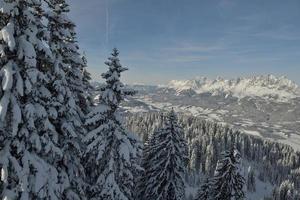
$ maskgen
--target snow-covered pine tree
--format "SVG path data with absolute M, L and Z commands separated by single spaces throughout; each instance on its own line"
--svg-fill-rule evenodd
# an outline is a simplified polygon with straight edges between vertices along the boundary
M 241 174 L 240 175 L 238 166 L 240 162 L 241 158 L 239 151 L 236 148 L 234 144 L 233 146 L 230 150 L 223 153 L 223 157 L 222 159 L 218 161 L 213 179 L 212 180 L 212 186 L 211 184 L 212 192 L 212 199 L 217 200 L 229 200 L 233 199 L 237 200 L 244 199 L 245 195 L 243 189 L 245 181 Z
M 93 102 L 92 97 L 92 93 L 94 90 L 94 89 L 90 83 L 91 79 L 92 81 L 91 75 L 86 69 L 88 65 L 87 62 L 87 60 L 84 54 L 82 57 L 82 58 L 84 66 L 82 70 L 83 75 L 82 79 L 83 83 L 83 87 L 84 91 L 83 95 L 80 95 L 79 104 L 80 107 L 84 113 L 84 114 L 88 114 L 89 110 L 90 112 L 90 107 L 92 106 Z
M 151 155 L 150 162 L 147 163 L 145 170 L 146 177 L 143 184 L 145 188 L 142 190 L 143 194 L 139 197 L 142 199 L 150 200 L 154 199 L 159 200 L 181 200 L 185 198 L 184 189 L 184 176 L 185 170 L 187 163 L 187 146 L 181 126 L 178 125 L 176 113 L 172 110 L 166 117 L 164 127 L 157 130 L 153 136 L 154 138 L 154 144 L 151 144 L 150 148 Z
M 144 144 L 143 148 L 143 152 L 141 160 L 141 166 L 143 170 L 139 175 L 139 177 L 137 183 L 136 194 L 137 198 L 135 199 L 143 199 L 145 196 L 146 185 L 147 185 L 149 180 L 152 176 L 152 170 L 148 170 L 151 169 L 151 165 L 153 164 L 153 159 L 155 158 L 155 154 L 156 152 L 153 147 L 156 145 L 156 142 L 159 131 L 155 130 L 153 134 L 150 134 L 150 135 L 147 140 Z
M 200 188 L 197 192 L 196 197 L 194 200 L 208 200 L 210 199 L 211 191 L 210 185 L 211 183 L 209 179 L 207 178 L 203 184 L 202 184 Z
M 87 66 L 87 62 L 86 58 L 79 53 L 79 48 L 76 39 L 75 24 L 69 19 L 67 15 L 70 11 L 69 6 L 66 2 L 66 0 L 45 0 L 53 11 L 48 14 L 49 22 L 49 27 L 50 31 L 55 31 L 55 33 L 51 32 L 52 34 L 52 38 L 54 38 L 58 41 L 53 41 L 62 57 L 64 64 L 63 69 L 65 73 L 65 77 L 69 85 L 70 90 L 73 92 L 74 98 L 77 104 L 80 105 L 86 104 L 86 100 L 87 96 L 84 95 L 88 88 L 92 87 L 89 82 L 91 79 L 90 74 L 86 71 Z
M 51 79 L 51 74 L 49 70 L 52 64 L 52 55 L 45 41 L 44 41 L 48 34 L 43 23 L 43 11 L 41 1 L 37 0 L 0 0 L 0 79 L 2 83 L 0 89 L 0 156 L 1 184 L 0 199 L 19 199 L 23 200 L 38 199 L 57 200 L 62 199 L 62 194 L 64 187 L 60 181 L 57 163 L 61 158 L 63 153 L 59 146 L 59 135 L 51 121 L 52 115 L 52 108 L 48 105 L 52 105 L 52 94 L 48 87 Z
M 194 140 L 196 141 L 192 141 L 192 147 L 190 163 L 190 167 L 189 167 L 191 171 L 193 171 L 197 174 L 201 173 L 200 172 L 201 164 L 201 145 L 199 140 Z
M 215 167 L 214 163 L 216 163 L 217 157 L 216 153 L 215 144 L 213 137 L 214 136 L 211 136 L 209 145 L 207 146 L 206 150 L 206 154 L 207 158 L 206 156 L 205 167 L 205 173 L 208 175 L 213 175 L 214 171 L 214 165 Z
M 288 180 L 283 181 L 277 189 L 276 187 L 273 193 L 273 199 L 276 200 L 300 200 L 300 195 L 299 191 L 297 191 L 294 185 L 295 184 Z
M 247 190 L 251 192 L 255 192 L 256 190 L 256 180 L 255 173 L 254 169 L 250 166 L 248 169 L 247 180 Z
M 54 113 L 53 118 L 56 128 L 59 133 L 59 137 L 60 145 L 63 150 L 63 157 L 60 163 L 60 176 L 64 177 L 64 183 L 69 186 L 64 192 L 64 199 L 70 199 L 74 200 L 81 199 L 85 199 L 85 179 L 84 168 L 81 162 L 84 151 L 83 148 L 82 140 L 85 135 L 86 131 L 84 128 L 84 116 L 81 108 L 84 101 L 86 101 L 83 92 L 85 88 L 89 84 L 88 81 L 83 82 L 83 77 L 84 63 L 78 51 L 77 45 L 75 41 L 75 34 L 74 29 L 75 25 L 68 19 L 67 15 L 69 11 L 69 7 L 65 0 L 49 0 L 47 2 L 50 10 L 47 14 L 48 22 L 48 27 L 50 34 L 49 41 L 49 45 L 54 57 L 54 66 L 52 69 L 53 76 L 52 83 L 53 88 L 52 89 L 55 95 L 55 102 L 53 106 Z
M 86 156 L 86 173 L 88 177 L 88 181 L 91 185 L 90 190 L 87 198 L 93 200 L 99 199 L 104 200 L 130 200 L 134 199 L 133 189 L 134 189 L 134 177 L 139 167 L 137 164 L 138 148 L 139 148 L 137 139 L 124 128 L 119 108 L 121 102 L 128 96 L 134 95 L 135 91 L 126 88 L 120 80 L 121 73 L 128 69 L 121 66 L 118 56 L 119 54 L 118 49 L 113 49 L 111 56 L 105 64 L 109 67 L 108 71 L 102 75 L 106 82 L 101 88 L 101 92 L 99 98 L 99 104 L 87 115 L 86 124 L 89 130 L 89 131 L 85 139 L 87 145 Z

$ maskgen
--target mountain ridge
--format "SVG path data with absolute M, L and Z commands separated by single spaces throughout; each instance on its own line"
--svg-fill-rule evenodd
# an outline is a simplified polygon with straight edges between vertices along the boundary
M 219 77 L 216 79 L 210 79 L 203 77 L 198 78 L 189 80 L 174 80 L 170 81 L 167 85 L 162 87 L 174 88 L 178 93 L 187 90 L 192 90 L 199 94 L 204 93 L 211 93 L 213 96 L 223 94 L 226 96 L 230 95 L 238 98 L 242 98 L 252 96 L 256 96 L 261 97 L 267 99 L 279 101 L 288 101 L 294 98 L 300 97 L 299 86 L 294 82 L 290 80 L 283 76 L 279 77 L 272 75 L 262 75 L 258 76 L 255 76 L 243 78 L 230 79 L 226 79 Z

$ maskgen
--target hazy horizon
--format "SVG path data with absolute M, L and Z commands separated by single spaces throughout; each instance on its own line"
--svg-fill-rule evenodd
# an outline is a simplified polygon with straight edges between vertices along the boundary
M 123 77 L 125 84 L 134 85 L 142 85 L 155 86 L 159 85 L 163 86 L 168 84 L 172 81 L 180 81 L 193 80 L 197 80 L 202 78 L 206 78 L 209 80 L 215 80 L 219 78 L 221 78 L 225 80 L 235 80 L 238 78 L 250 78 L 260 76 L 265 76 L 272 75 L 278 77 L 276 78 L 284 77 L 287 79 L 292 81 L 299 86 L 300 86 L 300 84 L 286 76 L 277 76 L 273 74 L 261 74 L 246 76 L 228 77 L 219 76 L 215 77 L 203 76 L 197 76 L 184 79 L 185 78 L 179 79 L 167 79 L 163 82 L 154 83 L 148 82 L 150 83 L 144 82 L 130 82 L 132 81 L 127 82 L 126 80 L 126 76 L 124 73 L 125 77 Z M 105 80 L 101 78 L 100 74 L 99 73 L 99 78 L 96 79 L 94 78 L 90 81 L 93 82 L 103 83 Z M 300 88 L 299 89 L 300 91 Z
M 86 52 L 89 64 L 89 70 L 96 81 L 102 80 L 99 75 L 107 69 L 104 63 L 113 47 L 119 48 L 121 63 L 131 69 L 124 74 L 124 81 L 129 84 L 136 83 L 156 85 L 166 83 L 171 80 L 192 79 L 196 77 L 203 76 L 210 78 L 222 77 L 227 78 L 246 77 L 271 74 L 278 76 L 285 76 L 300 85 L 300 21 L 300 1 L 292 0 L 284 2 L 277 0 L 258 1 L 216 0 L 211 1 L 205 0 L 201 1 L 193 0 L 184 3 L 179 0 L 150 1 L 142 0 L 90 0 L 88 3 L 80 0 L 72 0 L 70 18 L 76 23 L 80 50 Z

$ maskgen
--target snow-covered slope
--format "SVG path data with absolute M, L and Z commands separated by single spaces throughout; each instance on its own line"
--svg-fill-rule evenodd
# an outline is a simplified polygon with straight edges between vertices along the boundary
M 218 78 L 214 80 L 210 80 L 206 78 L 199 78 L 192 80 L 174 80 L 170 82 L 167 86 L 168 87 L 176 89 L 177 92 L 181 92 L 187 90 L 192 90 L 199 94 L 202 93 L 210 93 L 214 95 L 218 95 L 223 94 L 226 96 L 231 95 L 239 98 L 255 96 L 260 97 L 267 99 L 279 101 L 288 101 L 293 98 L 300 96 L 299 88 L 298 85 L 293 82 L 285 77 L 276 77 L 272 75 L 268 75 L 266 76 L 259 76 L 247 78 L 240 78 L 228 80 L 222 78 Z

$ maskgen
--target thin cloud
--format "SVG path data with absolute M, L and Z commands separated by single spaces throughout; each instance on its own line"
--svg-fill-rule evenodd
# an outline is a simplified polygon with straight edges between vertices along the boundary
M 277 40 L 288 40 L 292 41 L 296 40 L 300 40 L 300 33 L 294 33 L 290 31 L 286 30 L 282 29 L 273 30 L 269 30 L 263 31 L 253 34 L 255 36 L 260 37 L 269 38 Z
M 209 59 L 211 57 L 207 56 L 178 56 L 176 57 L 167 59 L 166 61 L 169 62 L 187 63 L 192 62 L 196 62 L 205 61 Z
M 164 48 L 164 50 L 178 52 L 184 52 L 191 53 L 204 52 L 208 53 L 221 50 L 224 50 L 224 47 L 219 45 L 201 45 L 186 43 L 182 43 L 184 44 L 179 44 L 173 47 L 168 47 Z
M 236 19 L 242 23 L 241 25 L 235 25 L 235 27 L 232 27 L 230 31 L 226 33 L 245 36 L 256 37 L 265 39 L 284 40 L 290 41 L 295 40 L 300 40 L 300 33 L 296 27 L 290 24 L 273 24 L 277 26 L 272 26 L 268 29 L 268 25 L 270 22 L 270 17 L 265 14 L 253 14 L 251 15 L 238 17 L 240 18 Z
M 241 36 L 244 37 L 253 37 L 265 39 L 271 39 L 278 40 L 293 41 L 300 40 L 300 33 L 295 32 L 291 30 L 285 30 L 281 28 L 276 28 L 264 30 L 259 29 L 257 26 L 245 25 L 246 26 L 242 26 L 236 27 L 233 29 L 227 32 L 226 34 L 230 35 L 234 35 L 237 37 L 241 38 Z

